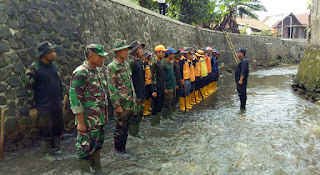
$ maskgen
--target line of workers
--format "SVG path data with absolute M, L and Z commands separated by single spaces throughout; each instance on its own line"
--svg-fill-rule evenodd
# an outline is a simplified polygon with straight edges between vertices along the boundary
M 164 101 L 163 116 L 165 118 L 169 117 L 170 118 L 176 107 L 176 105 L 179 101 L 179 107 L 181 111 L 187 111 L 191 110 L 193 105 L 200 103 L 203 99 L 207 97 L 212 93 L 216 91 L 217 86 L 217 82 L 219 78 L 219 63 L 218 59 L 220 54 L 217 50 L 210 47 L 200 49 L 196 51 L 191 47 L 185 47 L 182 49 L 176 50 L 169 48 L 165 51 L 164 64 L 166 88 L 167 88 L 166 97 Z M 150 52 L 144 52 L 145 59 L 143 63 L 145 71 L 145 76 L 146 98 L 143 116 L 147 116 L 151 114 L 151 101 L 152 97 L 150 89 L 151 83 L 151 60 L 152 56 Z M 172 106 L 172 109 L 168 109 L 168 106 Z

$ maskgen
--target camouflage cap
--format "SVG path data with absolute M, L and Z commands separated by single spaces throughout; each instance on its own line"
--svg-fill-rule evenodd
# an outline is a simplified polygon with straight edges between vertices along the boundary
M 126 40 L 117 40 L 114 44 L 113 51 L 117 51 L 125 49 L 130 47 L 132 45 L 126 45 Z
M 89 44 L 91 45 L 87 45 L 85 49 L 85 52 L 88 53 L 92 51 L 93 52 L 101 56 L 106 56 L 109 54 L 103 50 L 103 46 L 102 45 L 94 44 Z

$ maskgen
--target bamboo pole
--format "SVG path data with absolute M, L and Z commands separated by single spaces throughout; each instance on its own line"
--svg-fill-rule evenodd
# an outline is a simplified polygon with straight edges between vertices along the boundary
M 5 114 L 8 109 L 6 108 L 7 109 L 3 109 L 1 113 L 1 139 L 0 143 L 1 141 L 0 148 L 0 159 L 2 159 L 3 161 L 4 157 L 3 153 L 4 151 L 4 128 Z

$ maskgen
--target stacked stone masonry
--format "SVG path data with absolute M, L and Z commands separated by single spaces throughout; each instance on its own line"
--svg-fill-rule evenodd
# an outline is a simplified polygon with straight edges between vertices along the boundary
M 63 81 L 67 86 L 69 82 L 69 77 L 73 70 L 82 63 L 85 58 L 83 50 L 86 45 L 92 43 L 103 44 L 107 52 L 111 50 L 116 39 L 125 39 L 129 42 L 139 40 L 147 44 L 146 49 L 150 51 L 158 44 L 162 44 L 168 47 L 179 48 L 186 46 L 193 46 L 197 48 L 208 46 L 218 49 L 221 53 L 221 60 L 227 67 L 235 64 L 231 53 L 224 35 L 220 32 L 197 28 L 180 22 L 122 0 L 16 0 L 0 0 L 0 109 L 9 108 L 5 124 L 5 139 L 6 151 L 30 146 L 36 138 L 36 122 L 28 117 L 20 115 L 20 111 L 25 108 L 26 93 L 24 87 L 24 71 L 34 61 L 38 59 L 36 45 L 41 42 L 48 40 L 56 45 L 57 59 Z M 264 64 L 272 59 L 281 57 L 293 60 L 299 60 L 299 55 L 303 53 L 305 43 L 284 41 L 274 37 L 253 36 L 229 34 L 236 48 L 242 47 L 247 49 L 247 55 L 252 64 Z M 106 62 L 108 64 L 115 54 L 111 52 Z M 70 113 L 68 120 L 72 115 Z

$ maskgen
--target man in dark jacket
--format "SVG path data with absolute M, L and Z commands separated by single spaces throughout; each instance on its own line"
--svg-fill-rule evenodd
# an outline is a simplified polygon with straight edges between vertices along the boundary
M 39 135 L 40 143 L 42 152 L 47 158 L 52 159 L 53 153 L 60 153 L 60 138 L 63 128 L 62 104 L 63 94 L 63 87 L 61 81 L 59 77 L 59 70 L 57 66 L 54 62 L 56 58 L 55 47 L 50 42 L 46 41 L 38 45 L 38 52 L 39 50 L 38 60 L 32 63 L 28 68 L 25 73 L 25 84 L 28 97 L 29 104 L 31 109 L 30 116 L 34 116 L 38 117 Z
M 249 63 L 246 57 L 245 58 L 246 52 L 246 50 L 244 49 L 240 49 L 238 50 L 237 51 L 237 56 L 240 60 L 240 62 L 237 67 L 235 74 L 235 80 L 237 85 L 237 89 L 241 104 L 240 108 L 241 110 L 245 110 L 246 106 L 247 94 L 246 95 L 247 84 L 249 73 Z
M 131 48 L 131 60 L 130 58 L 131 65 L 130 63 L 132 74 L 132 79 L 135 92 L 136 96 L 136 110 L 133 117 L 132 121 L 130 123 L 129 130 L 129 134 L 134 137 L 142 138 L 139 133 L 140 127 L 140 121 L 142 120 L 144 108 L 144 104 L 146 96 L 145 85 L 145 73 L 143 64 L 143 60 L 141 58 L 143 55 L 143 49 L 145 46 L 145 44 L 141 44 L 140 42 L 136 41 L 131 44 L 130 50 Z
M 152 95 L 153 99 L 152 106 L 151 125 L 152 126 L 160 125 L 160 112 L 164 105 L 165 95 L 167 93 L 165 79 L 165 71 L 164 66 L 161 60 L 164 58 L 166 50 L 167 52 L 168 50 L 163 45 L 159 45 L 155 47 L 155 52 L 156 54 L 155 61 L 151 66 L 151 71 L 152 91 L 153 91 Z

